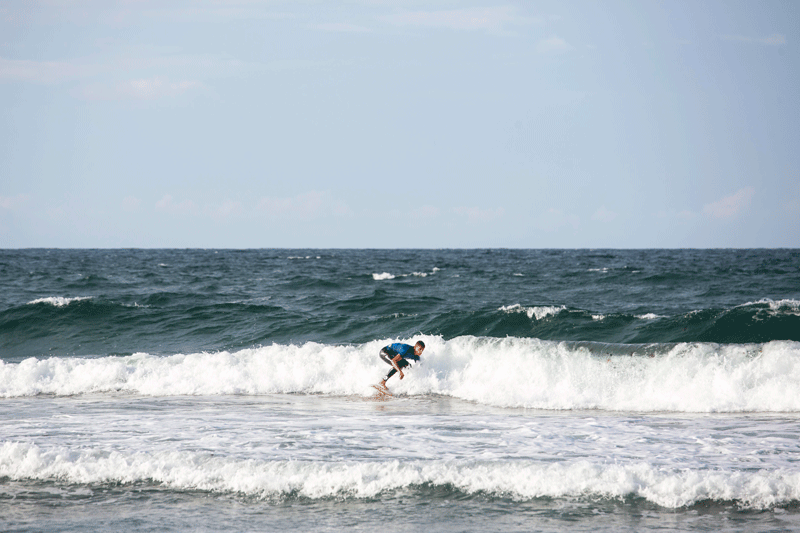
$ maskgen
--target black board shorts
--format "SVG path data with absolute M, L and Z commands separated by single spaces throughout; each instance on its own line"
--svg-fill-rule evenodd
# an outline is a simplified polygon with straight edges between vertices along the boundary
M 385 379 L 388 379 L 392 376 L 397 372 L 392 363 L 392 359 L 399 354 L 395 353 L 391 353 L 384 349 L 382 349 L 380 353 L 381 359 L 392 367 Z M 397 367 L 401 369 L 409 366 L 409 362 L 405 359 L 401 358 L 399 362 L 397 363 Z

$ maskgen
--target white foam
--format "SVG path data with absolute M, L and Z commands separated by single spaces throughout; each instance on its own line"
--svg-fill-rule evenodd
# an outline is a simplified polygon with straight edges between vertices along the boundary
M 800 342 L 776 341 L 761 345 L 722 345 L 699 343 L 675 345 L 666 355 L 605 357 L 562 343 L 534 339 L 461 337 L 447 341 L 437 337 L 423 336 L 427 346 L 422 358 L 422 365 L 409 371 L 409 376 L 401 381 L 395 378 L 389 384 L 395 393 L 413 395 L 440 394 L 489 405 L 561 410 L 598 409 L 614 411 L 727 412 L 800 412 Z M 388 368 L 377 357 L 381 347 L 398 339 L 392 339 L 355 346 L 333 346 L 314 343 L 258 347 L 235 352 L 181 354 L 167 357 L 142 354 L 124 357 L 27 359 L 19 363 L 0 362 L 0 397 L 16 397 L 43 394 L 66 395 L 103 392 L 128 392 L 153 396 L 293 393 L 316 393 L 366 396 L 373 392 L 368 385 L 380 379 Z
M 73 302 L 91 299 L 93 297 L 47 297 L 45 298 L 41 298 L 30 301 L 28 304 L 31 305 L 42 303 L 50 304 L 56 307 L 63 307 L 68 305 Z
M 664 318 L 663 316 L 652 313 L 648 313 L 641 315 L 637 315 L 636 318 L 646 320 L 654 320 L 660 318 Z
M 767 305 L 769 308 L 769 314 L 774 315 L 779 314 L 787 314 L 796 315 L 800 314 L 800 301 L 792 299 L 782 299 L 776 301 L 768 298 L 764 298 L 756 302 L 748 302 L 736 307 L 747 307 L 755 305 Z
M 407 274 L 399 274 L 395 275 L 388 272 L 378 273 L 373 273 L 372 276 L 374 280 L 379 281 L 386 280 L 390 280 L 398 278 L 411 277 L 420 277 L 424 278 L 435 274 L 441 270 L 437 267 L 434 267 L 431 272 L 417 272 L 417 271 Z
M 89 484 L 104 483 L 156 483 L 171 489 L 234 493 L 266 498 L 278 498 L 294 495 L 311 498 L 371 498 L 385 492 L 428 484 L 435 486 L 451 486 L 469 494 L 480 493 L 509 496 L 519 499 L 577 497 L 604 498 L 641 497 L 664 507 L 677 508 L 705 500 L 735 500 L 745 507 L 763 509 L 800 500 L 800 473 L 781 469 L 750 471 L 679 469 L 659 467 L 642 462 L 629 464 L 595 463 L 584 460 L 572 462 L 539 462 L 528 460 L 479 460 L 339 461 L 323 462 L 241 459 L 187 451 L 133 452 L 67 448 L 43 449 L 34 444 L 7 441 L 0 444 L 0 476 L 15 480 L 34 480 Z
M 507 306 L 503 306 L 498 309 L 500 311 L 504 311 L 510 313 L 518 312 L 527 314 L 528 318 L 532 319 L 541 320 L 548 316 L 553 316 L 559 314 L 561 311 L 566 310 L 566 306 L 544 306 L 524 307 L 518 304 Z

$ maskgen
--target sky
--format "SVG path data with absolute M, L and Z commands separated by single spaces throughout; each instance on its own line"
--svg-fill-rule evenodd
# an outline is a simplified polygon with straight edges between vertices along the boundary
M 5 0 L 0 3 L 0 248 L 43 247 L 78 248 L 707 248 L 800 247 L 800 85 L 799 73 L 800 2 L 672 1 L 667 2 L 384 0 L 316 1 L 240 0 Z

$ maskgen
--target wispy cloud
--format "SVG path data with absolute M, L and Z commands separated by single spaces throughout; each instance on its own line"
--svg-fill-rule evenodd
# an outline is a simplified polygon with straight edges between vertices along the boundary
M 539 42 L 536 46 L 536 51 L 541 54 L 556 54 L 570 51 L 573 47 L 567 43 L 564 39 L 556 36 L 552 36 Z
M 227 55 L 200 55 L 168 54 L 163 50 L 149 49 L 128 50 L 124 53 L 103 61 L 80 58 L 62 61 L 15 60 L 0 57 L 0 80 L 46 84 L 52 84 L 106 78 L 110 76 L 128 81 L 116 82 L 103 82 L 106 87 L 114 85 L 114 92 L 121 92 L 140 97 L 148 97 L 153 94 L 167 92 L 175 93 L 198 86 L 199 82 L 191 80 L 169 81 L 165 75 L 160 73 L 169 72 L 171 77 L 203 79 L 229 76 L 271 67 L 267 65 L 243 62 Z
M 226 199 L 217 207 L 213 210 L 212 215 L 218 219 L 227 219 L 235 215 L 239 215 L 243 214 L 243 206 L 241 202 L 229 199 Z
M 736 35 L 724 35 L 720 36 L 721 39 L 729 41 L 735 41 L 772 46 L 782 46 L 788 44 L 785 36 L 781 34 L 773 34 L 766 37 L 756 38 L 748 36 Z
M 412 217 L 416 219 L 425 219 L 429 220 L 438 217 L 440 213 L 440 211 L 437 207 L 429 205 L 422 205 L 413 209 L 412 213 Z
M 347 23 L 323 23 L 319 24 L 311 24 L 307 26 L 310 29 L 332 32 L 351 33 L 370 33 L 374 30 L 363 26 Z
M 175 201 L 171 194 L 166 194 L 155 204 L 157 209 L 164 212 L 183 215 L 190 214 L 194 214 L 197 210 L 195 203 L 191 200 L 187 199 L 180 201 Z
M 142 100 L 153 100 L 165 97 L 172 97 L 181 95 L 190 90 L 203 87 L 203 84 L 197 81 L 186 80 L 180 81 L 170 81 L 161 77 L 129 80 L 110 84 L 92 84 L 83 86 L 80 90 L 80 96 L 88 100 L 123 100 L 127 99 Z
M 18 194 L 14 196 L 0 196 L 0 209 L 5 210 L 16 210 L 22 207 L 29 201 L 30 197 L 25 194 Z
M 452 210 L 456 215 L 468 217 L 467 218 L 469 222 L 488 222 L 500 218 L 505 214 L 505 210 L 501 207 L 496 209 L 486 209 L 478 207 L 457 207 Z
M 329 193 L 317 191 L 311 191 L 292 197 L 264 197 L 259 201 L 257 209 L 271 218 L 277 219 L 282 218 L 309 220 L 332 216 L 346 216 L 352 214 L 348 205 L 332 197 Z
M 557 231 L 565 227 L 570 226 L 576 231 L 580 225 L 580 217 L 574 214 L 569 213 L 565 213 L 559 209 L 555 208 L 551 208 L 539 215 L 538 228 L 548 232 Z
M 55 21 L 77 24 L 92 24 L 99 23 L 106 26 L 117 27 L 135 24 L 143 18 L 170 20 L 182 23 L 200 21 L 218 22 L 223 23 L 238 19 L 253 20 L 284 19 L 296 17 L 293 13 L 278 10 L 278 6 L 285 6 L 287 2 L 277 2 L 273 0 L 208 0 L 184 2 L 174 2 L 159 0 L 27 0 L 23 2 L 4 2 L 10 6 L 0 5 L 0 20 L 4 19 L 17 24 L 51 23 Z
M 259 0 L 255 1 L 220 0 L 202 3 L 198 2 L 196 6 L 181 8 L 162 8 L 159 2 L 151 2 L 158 7 L 143 10 L 142 14 L 148 18 L 172 20 L 182 23 L 188 21 L 228 22 L 232 20 L 287 20 L 297 18 L 297 14 L 285 11 L 279 11 L 275 9 L 278 2 L 268 0 L 264 1 Z
M 592 220 L 603 222 L 609 222 L 613 220 L 617 217 L 617 213 L 609 210 L 603 205 L 591 216 Z
M 411 11 L 398 13 L 382 17 L 386 21 L 399 26 L 410 26 L 472 31 L 478 30 L 499 31 L 510 25 L 530 24 L 540 22 L 539 19 L 520 15 L 513 6 L 498 6 L 496 7 L 480 7 L 451 10 L 423 11 Z
M 0 57 L 0 80 L 49 84 L 75 80 L 94 76 L 103 70 L 102 66 L 77 62 L 50 61 L 14 60 Z
M 731 195 L 703 206 L 703 213 L 715 219 L 727 220 L 738 216 L 748 209 L 755 191 L 753 187 L 748 186 Z
M 353 215 L 350 207 L 327 192 L 312 191 L 291 197 L 263 197 L 257 200 L 242 201 L 228 198 L 197 203 L 190 199 L 178 200 L 168 193 L 155 203 L 155 210 L 173 215 L 190 216 L 200 219 L 209 219 L 220 221 L 235 219 L 261 219 L 266 218 L 275 220 L 308 221 L 334 217 L 348 217 Z M 130 211 L 138 211 L 140 202 L 135 197 L 126 197 L 123 201 L 123 209 Z

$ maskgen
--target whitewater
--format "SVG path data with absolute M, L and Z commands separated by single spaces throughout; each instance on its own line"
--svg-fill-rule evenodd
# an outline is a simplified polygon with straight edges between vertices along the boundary
M 790 250 L 673 251 L 563 250 L 24 250 L 0 252 L 0 523 L 2 531 L 376 531 L 786 531 L 800 528 L 800 253 Z M 393 397 L 378 396 L 372 387 L 390 368 L 377 356 L 384 345 L 419 340 L 427 344 L 420 361 L 388 382 Z
M 776 341 L 764 344 L 720 345 L 705 343 L 682 343 L 669 346 L 649 345 L 632 346 L 599 344 L 591 348 L 575 343 L 510 338 L 500 339 L 462 337 L 446 341 L 439 337 L 422 336 L 429 350 L 414 372 L 414 380 L 398 381 L 393 390 L 401 396 L 440 395 L 492 406 L 552 410 L 599 409 L 610 411 L 673 412 L 800 412 L 800 342 Z M 47 395 L 64 396 L 89 393 L 122 392 L 152 396 L 260 394 L 316 394 L 368 396 L 375 392 L 369 385 L 380 380 L 382 368 L 376 365 L 376 355 L 382 346 L 405 339 L 388 339 L 357 346 L 332 346 L 313 343 L 259 347 L 232 352 L 201 353 L 155 356 L 142 353 L 124 357 L 26 359 L 17 364 L 0 362 L 0 397 Z

